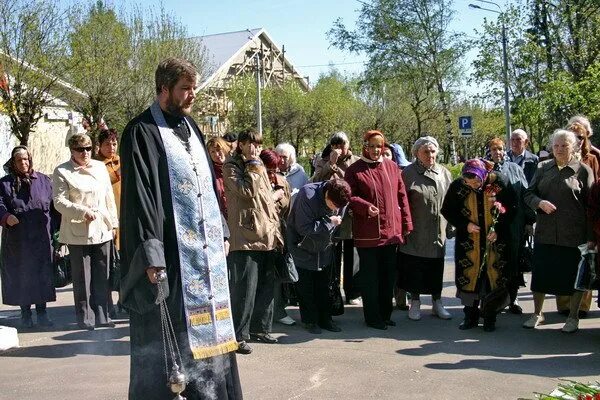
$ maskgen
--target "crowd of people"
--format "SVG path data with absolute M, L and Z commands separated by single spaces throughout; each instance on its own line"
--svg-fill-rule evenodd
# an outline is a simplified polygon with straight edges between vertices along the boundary
M 198 127 L 189 115 L 195 95 L 196 72 L 190 63 L 169 58 L 157 68 L 157 101 L 127 126 L 121 140 L 121 159 L 117 154 L 117 133 L 103 126 L 94 141 L 87 133 L 76 133 L 67 138 L 72 157 L 56 168 L 51 178 L 34 170 L 32 155 L 25 146 L 16 146 L 5 166 L 7 175 L 0 180 L 0 224 L 2 228 L 2 292 L 4 304 L 20 306 L 23 328 L 33 327 L 31 305 L 35 305 L 37 325 L 53 326 L 45 305 L 57 299 L 53 283 L 53 242 L 68 245 L 72 270 L 75 319 L 80 328 L 114 327 L 115 308 L 109 271 L 118 253 L 122 256 L 119 305 L 130 313 L 132 353 L 130 398 L 157 398 L 166 388 L 157 391 L 142 383 L 164 372 L 161 350 L 147 351 L 161 345 L 160 302 L 165 301 L 179 346 L 190 350 L 181 356 L 186 371 L 203 371 L 191 377 L 187 390 L 206 391 L 206 373 L 220 383 L 211 389 L 232 399 L 241 394 L 234 351 L 243 355 L 253 352 L 249 342 L 277 343 L 272 333 L 273 322 L 289 325 L 298 323 L 285 312 L 288 304 L 298 304 L 301 322 L 311 334 L 342 331 L 333 319 L 340 278 L 347 304 L 362 304 L 365 325 L 381 331 L 397 325 L 392 316 L 394 304 L 414 322 L 422 318 L 421 296 L 431 295 L 432 314 L 446 321 L 453 317 L 442 301 L 445 250 L 448 238 L 455 238 L 455 285 L 465 315 L 458 329 L 475 329 L 482 318 L 484 331 L 495 331 L 498 312 L 523 313 L 516 296 L 530 267 L 535 311 L 522 326 L 533 329 L 544 322 L 543 305 L 546 293 L 557 296 L 557 308 L 567 316 L 563 332 L 577 332 L 580 318 L 590 309 L 593 293 L 574 289 L 582 244 L 594 249 L 600 237 L 600 193 L 598 151 L 590 145 L 591 124 L 579 115 L 551 135 L 548 159 L 541 161 L 529 151 L 526 131 L 515 129 L 508 144 L 498 137 L 489 141 L 485 158 L 467 160 L 456 180 L 437 159 L 441 147 L 432 135 L 416 139 L 407 159 L 401 145 L 389 143 L 382 131 L 366 131 L 355 155 L 345 132 L 332 133 L 324 150 L 315 158 L 311 177 L 297 161 L 294 146 L 281 142 L 273 149 L 264 148 L 262 134 L 254 130 L 209 139 L 205 145 Z M 281 264 L 297 271 L 297 282 L 291 283 L 278 272 Z M 166 271 L 167 281 L 161 281 L 159 272 Z

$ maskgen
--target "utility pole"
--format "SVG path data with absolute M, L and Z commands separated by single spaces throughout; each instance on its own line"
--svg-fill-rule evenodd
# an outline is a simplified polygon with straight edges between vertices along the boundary
M 502 27 L 501 31 L 502 41 L 502 62 L 504 90 L 504 103 L 505 125 L 506 144 L 510 144 L 511 128 L 511 123 L 508 80 L 508 67 L 507 44 L 506 24 L 504 20 L 502 19 Z M 479 2 L 494 5 L 501 11 L 485 8 L 475 4 L 469 4 L 470 8 L 482 10 L 498 14 L 502 18 L 502 17 L 503 11 L 501 7 L 496 3 L 492 1 L 482 0 L 474 0 Z
M 255 56 L 256 64 L 256 78 L 257 92 L 256 107 L 256 111 L 257 127 L 258 133 L 262 134 L 262 110 L 261 87 L 261 52 L 257 52 Z

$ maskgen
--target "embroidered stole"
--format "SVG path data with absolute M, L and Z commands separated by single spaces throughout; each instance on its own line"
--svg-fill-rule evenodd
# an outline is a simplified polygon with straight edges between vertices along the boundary
M 237 344 L 231 312 L 227 266 L 224 251 L 222 221 L 219 205 L 214 189 L 207 154 L 194 130 L 186 120 L 190 132 L 189 145 L 190 152 L 167 124 L 159 105 L 156 101 L 151 107 L 151 113 L 157 125 L 165 148 L 170 182 L 170 186 L 177 237 L 183 299 L 189 342 L 194 359 L 203 359 L 237 350 Z

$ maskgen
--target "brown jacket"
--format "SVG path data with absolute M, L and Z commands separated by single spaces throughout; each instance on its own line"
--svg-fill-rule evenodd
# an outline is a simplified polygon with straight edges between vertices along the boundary
M 347 155 L 339 157 L 335 165 L 330 165 L 329 160 L 329 156 L 322 158 L 320 156 L 316 163 L 315 172 L 311 180 L 313 182 L 319 182 L 334 179 L 344 179 L 345 173 L 348 167 L 359 159 L 359 157 L 355 156 L 349 151 Z
M 583 163 L 574 159 L 559 171 L 555 160 L 551 159 L 539 163 L 533 179 L 524 196 L 525 203 L 537 212 L 535 239 L 536 243 L 547 244 L 570 247 L 576 247 L 592 239 L 592 231 L 590 222 L 586 217 L 588 197 L 593 183 L 593 173 L 589 167 Z M 556 206 L 557 210 L 550 215 L 537 208 L 542 200 L 547 200 Z
M 255 164 L 245 163 L 240 154 L 235 154 L 227 159 L 223 167 L 223 178 L 228 210 L 228 222 L 230 229 L 230 251 L 237 251 L 269 251 L 283 246 L 283 241 L 279 222 L 278 209 L 272 197 L 272 188 L 265 168 L 259 160 Z

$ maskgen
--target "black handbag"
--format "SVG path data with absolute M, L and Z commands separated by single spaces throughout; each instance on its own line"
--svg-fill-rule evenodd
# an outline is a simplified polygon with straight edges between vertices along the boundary
M 121 270 L 120 269 L 120 257 L 119 252 L 115 246 L 114 242 L 111 242 L 111 253 L 109 269 L 109 284 L 112 291 L 119 291 L 120 287 Z
M 495 315 L 499 313 L 511 303 L 509 293 L 506 286 L 498 286 L 487 294 L 481 299 L 481 312 L 483 316 L 488 316 Z
M 55 288 L 61 288 L 66 286 L 72 283 L 72 275 L 71 268 L 70 257 L 68 253 L 67 245 L 57 243 L 54 249 L 53 260 L 53 279 Z
M 596 268 L 596 252 L 587 252 L 584 254 L 582 254 L 578 267 L 574 288 L 576 290 L 581 291 L 585 291 L 590 290 L 595 288 L 597 283 Z
M 328 292 L 330 307 L 330 314 L 333 316 L 338 316 L 344 314 L 344 303 L 341 292 L 340 285 L 340 277 L 336 273 L 335 263 L 332 263 L 329 284 Z
M 282 252 L 277 251 L 275 257 L 275 270 L 276 278 L 282 283 L 294 283 L 298 281 L 298 273 L 294 262 L 292 257 L 290 253 L 286 251 Z
M 520 273 L 530 272 L 532 271 L 533 249 L 533 237 L 529 235 L 525 235 L 525 241 L 524 246 L 520 248 L 519 254 L 518 267 Z

